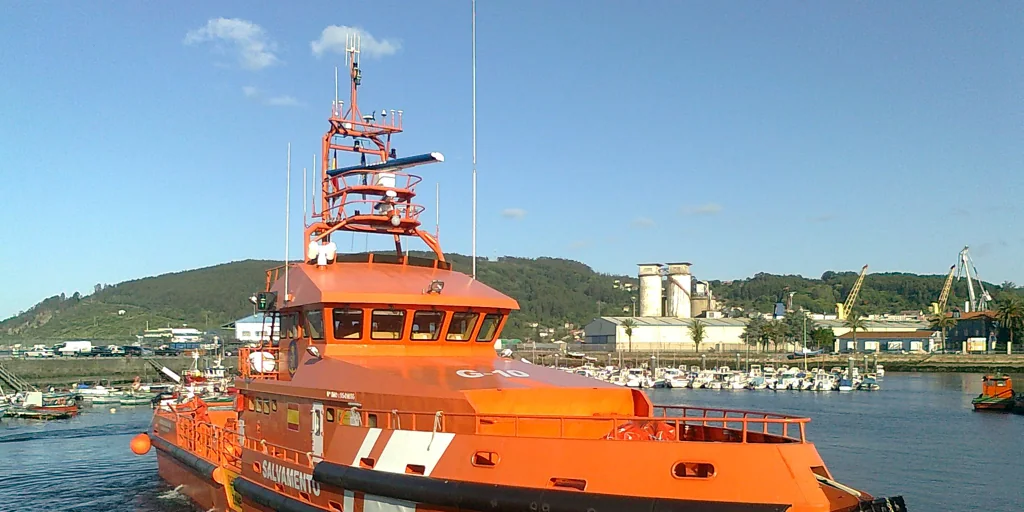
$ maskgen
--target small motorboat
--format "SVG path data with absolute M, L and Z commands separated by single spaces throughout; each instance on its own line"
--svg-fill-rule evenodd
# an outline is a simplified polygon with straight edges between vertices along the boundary
M 868 375 L 861 381 L 857 388 L 858 390 L 867 391 L 876 391 L 880 389 L 880 387 L 875 377 L 871 375 Z
M 981 394 L 972 400 L 972 404 L 975 411 L 998 411 L 1007 412 L 1015 408 L 1016 398 L 1012 385 L 1011 377 L 999 374 L 996 375 L 987 375 L 983 377 L 983 389 Z

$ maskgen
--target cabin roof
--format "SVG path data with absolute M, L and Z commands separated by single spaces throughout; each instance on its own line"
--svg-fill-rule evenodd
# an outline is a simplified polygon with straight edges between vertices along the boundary
M 492 308 L 508 310 L 520 309 L 517 301 L 465 274 L 451 270 L 402 264 L 371 262 L 336 262 L 322 267 L 306 264 L 293 264 L 289 271 L 289 293 L 294 297 L 285 307 L 300 305 L 326 303 L 355 304 L 378 304 L 454 306 Z M 444 285 L 441 293 L 427 293 L 428 286 L 435 280 L 443 281 Z M 271 287 L 282 299 L 284 295 L 283 274 Z

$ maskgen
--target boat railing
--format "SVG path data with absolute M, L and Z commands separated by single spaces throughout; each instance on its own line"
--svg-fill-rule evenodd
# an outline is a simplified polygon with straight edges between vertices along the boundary
M 374 170 L 370 169 L 348 171 L 332 177 L 331 180 L 335 186 L 334 190 L 326 195 L 330 198 L 339 194 L 346 189 L 350 189 L 354 192 L 365 190 L 370 193 L 377 189 L 381 195 L 385 189 L 401 190 L 410 193 L 422 180 L 421 176 L 399 171 Z
M 343 197 L 342 202 L 336 210 L 338 217 L 330 220 L 335 223 L 345 220 L 352 222 L 357 221 L 363 222 L 376 221 L 387 223 L 391 222 L 392 212 L 397 216 L 399 221 L 416 220 L 426 210 L 423 205 L 407 202 L 388 203 L 377 199 L 353 199 L 349 197 Z
M 240 432 L 205 421 L 194 419 L 191 414 L 172 410 L 160 410 L 155 414 L 175 421 L 178 446 L 204 459 L 217 464 L 226 466 L 237 473 L 241 471 L 241 459 L 243 447 L 279 460 L 298 465 L 312 468 L 315 461 L 312 453 L 294 449 L 262 439 L 257 436 L 243 436 Z M 159 433 L 154 429 L 154 435 Z
M 241 443 L 245 439 L 240 433 L 212 423 L 207 421 L 202 421 L 192 417 L 191 411 L 182 411 L 159 409 L 155 415 L 172 419 L 175 423 L 177 442 L 178 446 L 208 461 L 225 466 L 237 472 L 241 472 Z M 160 434 L 154 426 L 154 435 Z
M 569 439 L 617 439 L 614 433 L 629 429 L 641 429 L 648 426 L 652 433 L 651 440 L 687 442 L 790 443 L 805 443 L 808 418 L 750 411 L 680 406 L 655 406 L 654 416 L 573 416 L 422 412 L 413 412 L 392 410 L 350 409 L 359 419 L 349 425 L 377 427 L 393 430 L 414 430 L 506 436 Z M 662 429 L 663 436 L 656 433 L 658 428 Z
M 280 355 L 280 350 L 278 347 L 266 346 L 260 347 L 243 347 L 239 349 L 239 369 L 240 375 L 243 379 L 270 380 L 277 380 L 279 375 Z

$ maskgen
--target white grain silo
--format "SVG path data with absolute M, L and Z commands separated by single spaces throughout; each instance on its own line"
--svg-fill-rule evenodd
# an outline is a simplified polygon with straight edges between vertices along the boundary
M 662 283 L 661 264 L 640 264 L 638 273 L 640 302 L 639 316 L 644 317 L 658 317 L 662 315 Z
M 666 316 L 681 318 L 691 318 L 691 302 L 692 276 L 690 272 L 690 263 L 686 262 L 680 263 L 669 263 L 667 266 L 667 299 Z

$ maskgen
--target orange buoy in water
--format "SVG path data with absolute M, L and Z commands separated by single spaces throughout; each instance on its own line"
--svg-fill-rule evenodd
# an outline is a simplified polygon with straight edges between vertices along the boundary
M 151 438 L 145 433 L 141 433 L 133 437 L 130 443 L 130 447 L 133 453 L 137 455 L 144 455 L 151 449 Z

